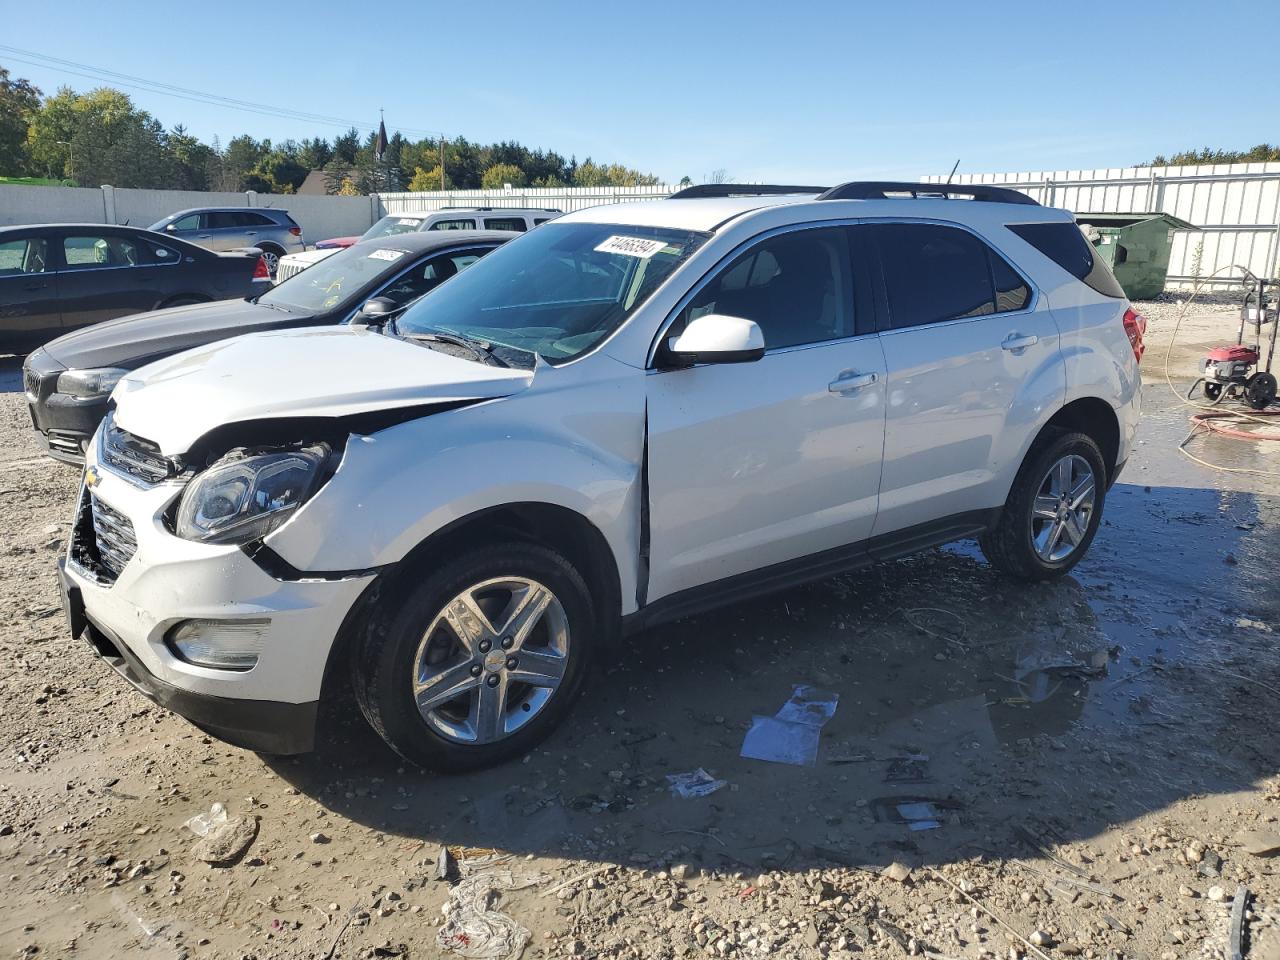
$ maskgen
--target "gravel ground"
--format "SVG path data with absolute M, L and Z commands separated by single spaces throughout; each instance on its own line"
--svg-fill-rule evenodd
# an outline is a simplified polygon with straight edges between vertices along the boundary
M 476 774 L 442 778 L 406 768 L 341 704 L 329 714 L 317 753 L 281 761 L 225 746 L 137 696 L 64 629 L 51 574 L 75 495 L 77 472 L 38 457 L 13 361 L 0 360 L 0 612 L 0 726 L 0 956 L 278 958 L 483 956 L 484 930 L 529 938 L 524 957 L 947 957 L 1221 958 L 1227 947 L 1231 900 L 1242 883 L 1252 892 L 1247 957 L 1280 960 L 1280 858 L 1266 852 L 1280 841 L 1280 536 L 1276 474 L 1211 471 L 1177 454 L 1188 416 L 1164 384 L 1164 358 L 1178 305 L 1142 304 L 1152 322 L 1142 443 L 1108 500 L 1105 527 L 1073 577 L 1033 587 L 997 578 L 967 543 L 780 594 L 650 632 L 602 670 L 563 729 L 525 760 Z M 813 767 L 747 760 L 738 755 L 752 716 L 773 714 L 802 682 L 840 695 Z M 1174 383 L 1185 384 L 1204 345 L 1234 338 L 1234 307 L 1195 306 L 1169 358 Z M 248 844 L 228 865 L 207 864 L 186 821 L 222 802 Z M 1212 438 L 1195 441 L 1201 457 L 1237 470 L 1275 471 L 1277 458 L 1254 444 Z M 727 784 L 707 797 L 673 797 L 665 776 L 701 769 Z M 920 802 L 932 803 L 933 830 L 900 821 Z

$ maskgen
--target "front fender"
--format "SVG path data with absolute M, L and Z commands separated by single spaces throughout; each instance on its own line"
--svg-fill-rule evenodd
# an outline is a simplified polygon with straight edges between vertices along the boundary
M 617 567 L 625 608 L 634 596 L 638 554 L 644 424 L 643 379 L 638 373 L 627 381 L 530 392 L 424 417 L 368 435 L 351 435 L 337 473 L 291 520 L 267 538 L 266 544 L 298 571 L 337 571 L 376 568 L 396 563 L 433 534 L 463 518 L 514 503 L 544 503 L 571 510 L 591 522 L 605 537 Z

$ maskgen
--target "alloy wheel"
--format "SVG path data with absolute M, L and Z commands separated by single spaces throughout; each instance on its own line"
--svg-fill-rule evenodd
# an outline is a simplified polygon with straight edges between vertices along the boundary
M 1042 481 L 1033 503 L 1031 535 L 1034 548 L 1041 560 L 1057 564 L 1070 556 L 1086 539 L 1095 505 L 1096 479 L 1088 460 L 1076 454 L 1070 454 L 1055 462 Z
M 508 737 L 524 727 L 546 707 L 564 679 L 568 663 L 570 632 L 565 610 L 553 592 L 537 581 L 522 577 L 502 577 L 481 582 L 461 591 L 438 613 L 423 636 L 415 655 L 412 692 L 420 714 L 433 730 L 450 741 L 467 744 L 486 744 Z

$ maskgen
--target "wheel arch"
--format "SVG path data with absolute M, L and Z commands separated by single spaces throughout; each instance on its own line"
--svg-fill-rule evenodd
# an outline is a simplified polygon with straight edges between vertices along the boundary
M 585 516 L 569 508 L 546 502 L 528 501 L 489 507 L 459 518 L 437 530 L 376 576 L 347 614 L 329 653 L 324 673 L 322 699 L 330 701 L 350 679 L 345 666 L 352 644 L 362 630 L 380 629 L 376 612 L 388 594 L 394 595 L 400 585 L 435 558 L 453 556 L 465 550 L 514 539 L 541 544 L 557 551 L 577 569 L 587 584 L 596 607 L 596 626 L 606 648 L 618 644 L 621 634 L 621 577 L 616 560 L 603 532 Z
M 1064 430 L 1084 433 L 1097 443 L 1102 453 L 1107 471 L 1107 484 L 1115 477 L 1120 445 L 1120 424 L 1116 412 L 1110 404 L 1098 397 L 1083 397 L 1066 404 L 1050 418 L 1040 432 L 1037 442 L 1051 430 Z

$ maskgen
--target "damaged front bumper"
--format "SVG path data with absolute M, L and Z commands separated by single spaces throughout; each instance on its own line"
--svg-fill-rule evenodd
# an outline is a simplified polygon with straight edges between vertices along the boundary
M 83 486 L 66 558 L 59 562 L 59 581 L 72 633 L 87 639 L 100 656 L 142 694 L 229 743 L 267 753 L 303 753 L 313 745 L 316 713 L 328 659 L 340 626 L 374 574 L 339 580 L 286 580 L 271 575 L 240 548 L 196 543 L 176 537 L 164 526 L 163 513 L 182 488 L 174 483 L 143 487 L 91 463 L 93 487 Z M 172 641 L 176 628 L 192 621 L 237 624 L 252 621 L 261 631 L 256 660 L 249 669 L 223 669 L 185 660 Z

